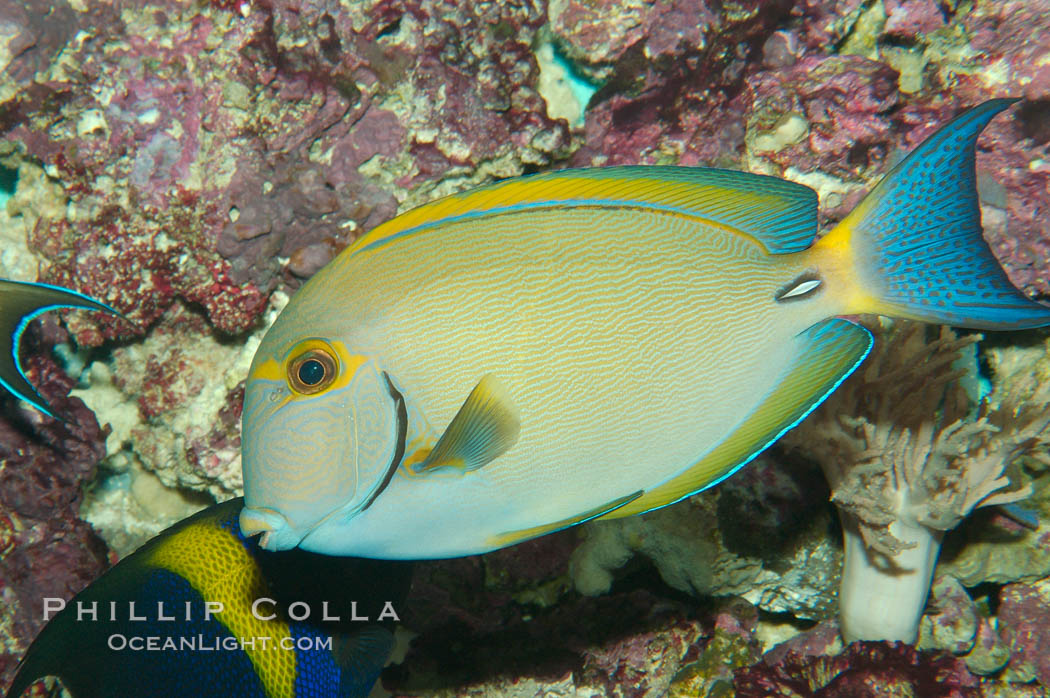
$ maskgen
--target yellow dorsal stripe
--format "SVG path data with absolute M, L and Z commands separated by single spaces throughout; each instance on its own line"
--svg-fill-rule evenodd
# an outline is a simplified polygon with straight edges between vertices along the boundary
M 594 168 L 587 170 L 568 170 L 506 180 L 466 192 L 449 196 L 416 208 L 380 225 L 358 239 L 347 251 L 347 256 L 421 226 L 431 226 L 453 217 L 527 205 L 557 205 L 569 202 L 584 202 L 599 205 L 637 205 L 668 208 L 701 218 L 711 218 L 717 223 L 721 217 L 732 219 L 764 212 L 762 220 L 797 214 L 801 203 L 794 188 L 779 191 L 770 178 L 744 173 L 731 173 L 745 179 L 752 187 L 747 189 L 722 181 L 704 182 L 705 169 L 700 168 Z M 647 170 L 671 172 L 679 176 L 646 176 L 640 173 Z M 805 188 L 777 179 L 780 188 L 791 187 Z M 706 170 L 717 175 L 723 171 Z
M 261 641 L 244 649 L 270 698 L 293 697 L 296 672 L 296 659 L 294 651 L 280 649 L 277 643 L 290 634 L 287 624 L 280 620 L 261 621 L 251 613 L 251 605 L 255 599 L 267 596 L 267 589 L 257 564 L 240 542 L 229 532 L 209 523 L 196 523 L 188 526 L 159 545 L 148 558 L 147 563 L 170 571 L 184 578 L 205 600 L 222 603 L 224 611 L 213 615 L 237 638 L 271 637 L 264 650 Z

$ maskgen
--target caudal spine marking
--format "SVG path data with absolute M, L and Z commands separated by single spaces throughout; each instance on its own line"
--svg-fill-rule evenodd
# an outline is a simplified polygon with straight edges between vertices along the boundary
M 797 300 L 812 296 L 821 289 L 824 281 L 812 272 L 806 272 L 795 279 L 776 293 L 774 297 L 777 302 L 785 302 Z

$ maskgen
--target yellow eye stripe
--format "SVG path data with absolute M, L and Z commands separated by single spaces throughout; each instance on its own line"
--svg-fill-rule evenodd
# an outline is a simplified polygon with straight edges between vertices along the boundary
M 254 368 L 248 380 L 262 380 L 274 382 L 284 381 L 292 391 L 288 399 L 303 396 L 312 397 L 332 390 L 346 387 L 353 378 L 357 371 L 369 359 L 362 355 L 350 353 L 342 342 L 311 338 L 298 343 L 288 351 L 281 362 L 269 358 Z M 297 371 L 303 363 L 311 358 L 316 358 L 325 363 L 324 357 L 338 359 L 337 365 L 326 364 L 326 371 L 334 368 L 335 374 L 334 379 L 326 375 L 321 389 L 306 391 L 313 386 L 306 386 L 297 379 Z

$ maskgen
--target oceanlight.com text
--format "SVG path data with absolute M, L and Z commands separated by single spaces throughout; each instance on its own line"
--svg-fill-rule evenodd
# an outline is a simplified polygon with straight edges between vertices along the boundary
M 262 650 L 308 651 L 323 650 L 332 651 L 332 637 L 328 636 L 277 637 L 267 636 L 245 637 L 217 637 L 200 634 L 195 636 L 154 636 L 124 635 L 119 633 L 110 635 L 107 641 L 109 649 L 115 651 L 149 651 L 204 652 Z

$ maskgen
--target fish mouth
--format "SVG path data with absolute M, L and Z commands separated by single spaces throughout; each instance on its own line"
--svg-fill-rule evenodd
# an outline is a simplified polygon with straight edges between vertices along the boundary
M 296 532 L 294 528 L 286 518 L 275 510 L 261 507 L 245 507 L 241 512 L 239 518 L 240 531 L 248 538 L 261 534 L 258 543 L 264 549 L 272 552 L 291 549 L 297 546 L 304 536 Z
M 303 533 L 299 533 L 286 516 L 274 509 L 266 507 L 245 506 L 240 512 L 239 523 L 242 534 L 248 538 L 259 535 L 258 546 L 268 551 L 280 551 L 297 547 L 301 542 L 325 523 L 339 515 L 350 517 L 368 509 L 388 486 L 402 461 L 406 450 L 408 420 L 407 407 L 403 396 L 394 385 L 388 374 L 383 373 L 390 394 L 394 401 L 397 420 L 397 431 L 394 452 L 384 475 L 364 501 L 348 512 L 346 507 L 336 508 L 310 525 L 302 528 Z

